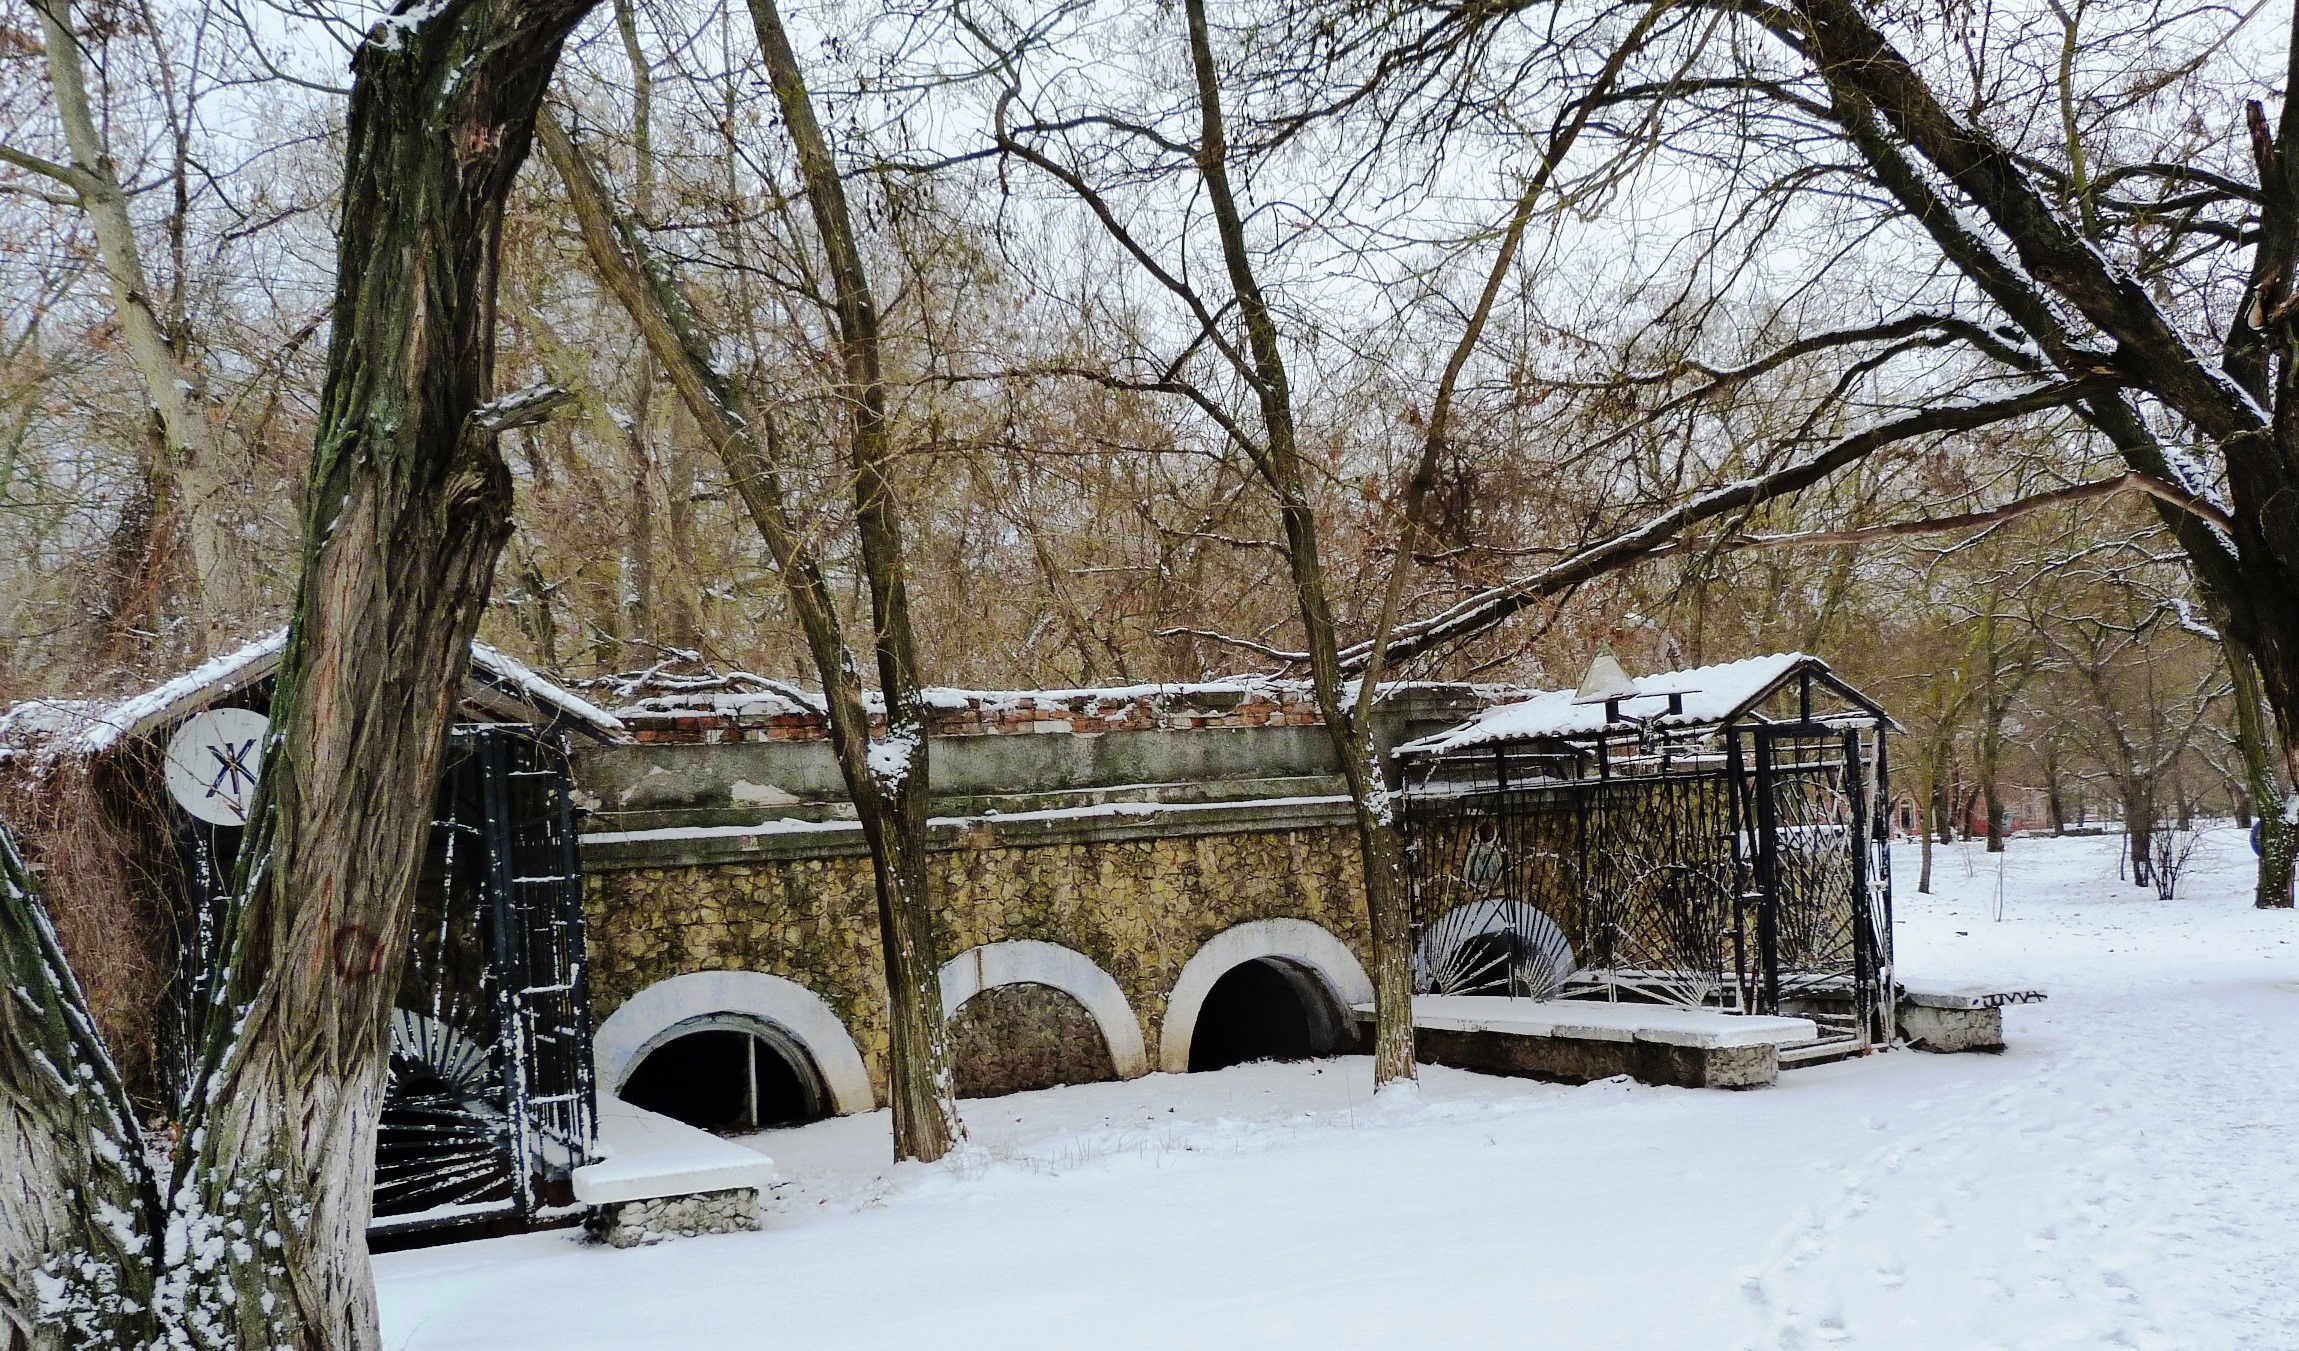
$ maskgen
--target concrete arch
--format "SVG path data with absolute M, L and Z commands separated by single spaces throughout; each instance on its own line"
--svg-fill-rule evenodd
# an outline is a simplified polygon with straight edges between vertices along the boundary
M 1160 1067 L 1168 1073 L 1188 1073 L 1192 1036 L 1205 999 L 1221 976 L 1247 961 L 1269 958 L 1308 972 L 1323 984 L 1344 1012 L 1374 999 L 1373 985 L 1360 962 L 1344 943 L 1321 926 L 1295 918 L 1250 921 L 1225 930 L 1204 944 L 1184 966 L 1168 999 L 1161 1030 Z
M 622 1005 L 595 1030 L 593 1055 L 600 1087 L 617 1093 L 649 1051 L 686 1031 L 724 1019 L 751 1019 L 779 1030 L 807 1052 L 820 1076 L 833 1112 L 841 1115 L 872 1110 L 877 1105 L 865 1064 L 849 1032 L 829 1005 L 810 989 L 782 977 L 751 971 L 713 971 L 684 974 L 650 985 Z
M 1061 945 L 1033 940 L 1017 940 L 980 945 L 956 956 L 940 969 L 944 1019 L 953 1016 L 966 1001 L 987 988 L 1028 983 L 1049 986 L 1073 997 L 1087 1010 L 1101 1030 L 1117 1076 L 1123 1080 L 1148 1073 L 1148 1062 L 1139 1020 L 1118 983 L 1088 956 Z

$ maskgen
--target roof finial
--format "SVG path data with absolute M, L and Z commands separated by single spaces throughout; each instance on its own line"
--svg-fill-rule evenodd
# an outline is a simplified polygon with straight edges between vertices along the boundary
M 1610 642 L 1600 643 L 1575 694 L 1575 704 L 1605 702 L 1635 697 L 1639 691 L 1614 654 Z

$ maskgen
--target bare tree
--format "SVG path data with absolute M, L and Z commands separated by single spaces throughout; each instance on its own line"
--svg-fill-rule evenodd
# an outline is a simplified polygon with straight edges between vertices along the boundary
M 864 694 L 820 560 L 786 499 L 775 410 L 719 371 L 694 306 L 668 271 L 654 260 L 634 222 L 617 210 L 599 173 L 555 120 L 543 123 L 544 146 L 567 189 L 593 269 L 627 312 L 718 455 L 771 552 L 822 684 L 834 751 L 872 852 L 892 1028 L 889 1074 L 897 1158 L 939 1159 L 961 1132 L 949 1070 L 925 865 L 929 784 L 928 727 L 903 558 L 902 524 L 892 476 L 893 428 L 886 399 L 878 313 L 838 170 L 817 122 L 803 76 L 771 0 L 754 0 L 752 17 L 773 88 L 792 139 L 816 232 L 830 275 L 842 381 L 839 392 L 857 539 L 868 581 L 879 689 L 885 708 L 885 738 L 874 743 Z

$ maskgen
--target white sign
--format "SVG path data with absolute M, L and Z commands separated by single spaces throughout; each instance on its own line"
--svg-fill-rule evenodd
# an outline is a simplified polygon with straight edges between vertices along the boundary
M 170 741 L 164 763 L 164 778 L 171 795 L 184 809 L 203 821 L 226 826 L 244 826 L 259 772 L 268 725 L 266 716 L 248 709 L 227 708 L 198 713 L 183 723 Z

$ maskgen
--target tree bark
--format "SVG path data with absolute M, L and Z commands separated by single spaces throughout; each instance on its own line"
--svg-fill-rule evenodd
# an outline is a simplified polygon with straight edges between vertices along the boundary
M 839 173 L 773 0 L 749 0 L 749 9 L 773 89 L 793 144 L 811 212 L 833 281 L 857 536 L 871 599 L 875 656 L 885 712 L 885 756 L 874 774 L 878 806 L 873 858 L 882 876 L 879 889 L 892 1013 L 891 1078 L 896 1105 L 896 1156 L 934 1160 L 947 1152 L 958 1129 L 933 944 L 925 862 L 929 729 L 908 595 L 899 504 L 892 479 L 892 424 L 887 404 L 878 313 Z
M 9 1164 L 0 1182 L 0 1332 L 39 1351 L 76 1347 L 143 1347 L 154 1339 L 155 1236 L 162 1232 L 158 1182 L 151 1176 L 135 1109 L 97 1032 L 95 1018 L 69 967 L 11 833 L 0 823 L 0 981 L 13 995 L 0 1001 L 0 1157 Z
M 616 214 L 603 180 L 564 129 L 547 111 L 539 126 L 544 149 L 565 185 L 592 267 L 632 319 L 728 475 L 773 557 L 822 683 L 833 751 L 872 852 L 893 1037 L 889 1078 L 897 1158 L 940 1159 L 961 1134 L 948 1062 L 924 871 L 923 827 L 929 779 L 922 703 L 912 682 L 906 702 L 889 698 L 888 745 L 898 744 L 895 717 L 906 708 L 915 737 L 906 775 L 882 777 L 871 769 L 870 723 L 855 663 L 820 563 L 791 518 L 780 481 L 774 418 L 711 362 L 712 347 L 682 289 L 654 259 L 632 222 Z M 915 663 L 894 659 L 895 679 L 915 681 Z M 889 636 L 880 627 L 881 679 L 886 680 Z M 906 613 L 899 641 L 909 643 Z
M 2254 903 L 2259 908 L 2292 908 L 2294 901 L 2294 860 L 2299 854 L 2299 832 L 2291 818 L 2290 799 L 2279 776 L 2261 708 L 2261 693 L 2256 671 L 2247 652 L 2235 644 L 2221 644 L 2230 674 L 2240 750 L 2243 757 L 2248 795 L 2258 815 L 2259 860 Z
M 1277 501 L 1286 555 L 1304 635 L 1313 692 L 1352 801 L 1372 939 L 1376 1014 L 1373 1081 L 1378 1086 L 1416 1078 L 1410 961 L 1410 922 L 1404 885 L 1402 840 L 1393 819 L 1390 793 L 1371 736 L 1372 682 L 1362 682 L 1354 708 L 1345 698 L 1334 622 L 1320 555 L 1318 531 L 1300 461 L 1290 386 L 1275 320 L 1259 285 L 1229 177 L 1222 102 L 1204 0 L 1186 0 L 1188 43 L 1201 127 L 1195 158 L 1246 341 L 1247 367 L 1265 433 L 1252 458 Z

